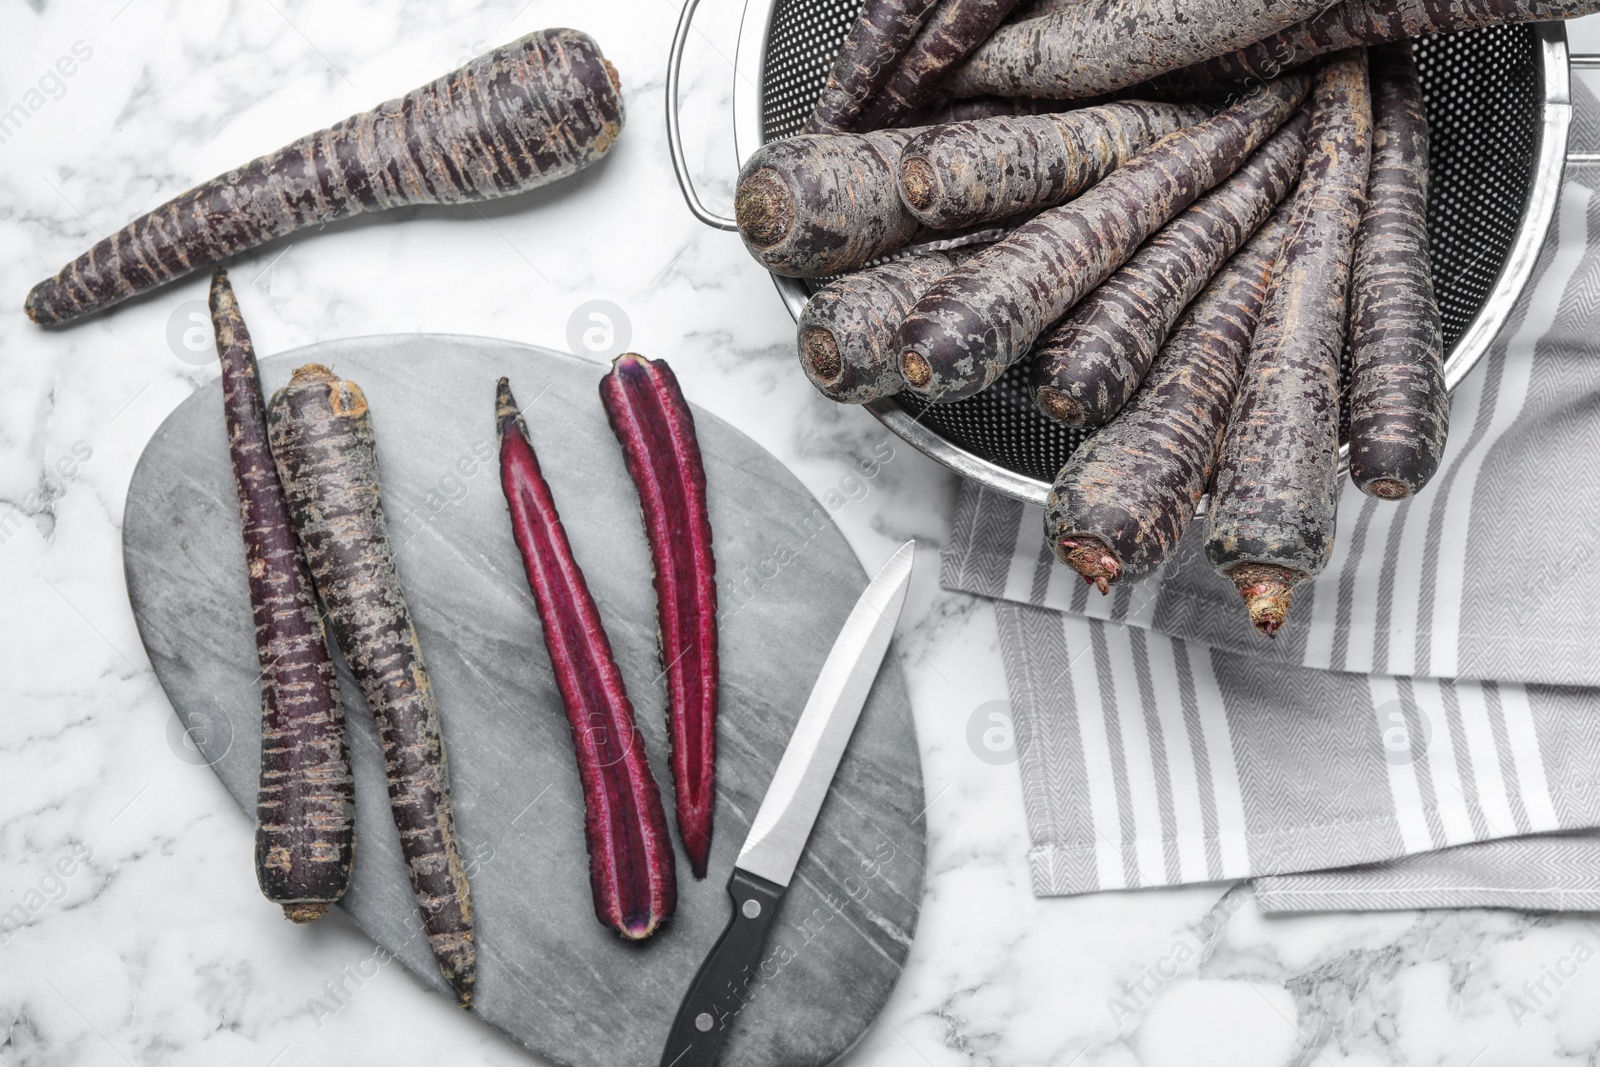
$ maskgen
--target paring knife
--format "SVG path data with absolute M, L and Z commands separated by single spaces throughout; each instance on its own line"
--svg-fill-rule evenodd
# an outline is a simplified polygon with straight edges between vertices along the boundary
M 859 599 L 830 652 L 763 799 L 727 886 L 734 908 L 729 924 L 699 969 L 679 1009 L 661 1059 L 661 1067 L 713 1067 L 741 1006 L 744 977 L 758 967 L 766 938 L 881 664 L 903 607 L 913 562 L 914 542 L 906 542 L 882 568 Z

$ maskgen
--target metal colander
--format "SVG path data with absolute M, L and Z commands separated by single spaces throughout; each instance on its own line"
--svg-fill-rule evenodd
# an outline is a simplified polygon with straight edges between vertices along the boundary
M 1499 27 L 1419 40 L 1417 54 L 1433 136 L 1429 222 L 1435 277 L 1447 349 L 1446 379 L 1453 389 L 1489 348 L 1527 282 L 1555 210 L 1571 124 L 1569 56 L 1563 23 Z M 906 441 L 969 478 L 1021 500 L 1043 503 L 1055 474 L 1084 436 L 1055 425 L 1039 414 L 1027 389 L 1025 364 L 1016 365 L 986 392 L 949 405 L 928 405 L 910 395 L 877 402 L 869 410 Z M 748 0 L 740 33 L 734 100 L 736 147 L 741 161 L 763 143 L 795 134 L 804 122 L 860 6 L 860 0 Z M 710 226 L 736 230 L 735 222 L 703 208 L 683 166 L 677 124 L 677 75 L 696 0 L 688 0 L 683 11 L 668 70 L 668 133 L 680 184 L 694 214 Z M 776 277 L 775 283 L 796 318 L 814 288 L 801 280 Z

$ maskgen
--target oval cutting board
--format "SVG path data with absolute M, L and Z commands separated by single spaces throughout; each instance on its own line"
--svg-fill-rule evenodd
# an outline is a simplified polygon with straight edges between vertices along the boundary
M 373 415 L 390 537 L 440 702 L 459 836 L 470 867 L 480 957 L 475 1013 L 532 1051 L 573 1067 L 655 1066 L 680 997 L 730 914 L 724 883 L 822 660 L 868 578 L 823 508 L 772 456 L 715 416 L 695 411 L 705 457 L 718 572 L 722 677 L 714 851 L 709 878 L 696 883 L 679 855 L 679 904 L 674 920 L 649 942 L 629 946 L 599 924 L 592 913 L 580 788 L 570 738 L 499 485 L 493 409 L 496 378 L 510 376 L 570 536 L 615 648 L 665 800 L 671 793 L 650 561 L 634 492 L 596 393 L 603 366 L 502 340 L 404 334 L 324 343 L 261 361 L 269 396 L 303 362 L 322 362 L 363 386 Z M 759 968 L 749 981 L 722 1062 L 753 1067 L 827 1064 L 859 1039 L 886 1000 L 911 947 L 925 871 L 919 754 L 902 675 L 892 650 L 868 702 Z M 259 752 L 259 689 L 237 508 L 228 462 L 219 387 L 215 380 L 179 406 L 152 438 L 131 480 L 124 527 L 125 574 L 139 629 L 161 683 L 199 750 L 243 808 L 253 814 Z M 381 758 L 369 713 L 341 664 L 357 790 L 357 851 L 352 886 L 342 905 L 355 922 L 431 987 L 446 992 L 425 945 L 389 814 Z

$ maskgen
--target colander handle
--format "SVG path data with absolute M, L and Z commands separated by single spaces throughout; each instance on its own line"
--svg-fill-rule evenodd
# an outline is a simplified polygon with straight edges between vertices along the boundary
M 1600 70 L 1600 54 L 1588 53 L 1570 53 L 1569 62 L 1572 69 L 1577 70 Z M 1565 161 L 1570 164 L 1593 164 L 1600 163 L 1600 152 L 1588 151 L 1569 151 Z
M 681 66 L 687 38 L 699 0 L 685 0 L 679 19 L 670 52 L 666 81 L 666 121 L 669 152 L 676 179 L 689 209 L 697 219 L 706 225 L 723 231 L 738 231 L 737 222 L 733 219 L 718 215 L 706 208 L 701 202 L 685 163 L 679 119 L 679 89 Z

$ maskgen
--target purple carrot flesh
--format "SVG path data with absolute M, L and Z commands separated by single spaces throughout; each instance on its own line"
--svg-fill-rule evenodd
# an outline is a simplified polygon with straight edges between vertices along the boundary
M 1144 240 L 1210 188 L 1227 178 L 1292 115 L 1307 91 L 1308 81 L 1297 74 L 1260 87 L 1237 105 L 1193 127 L 1169 135 L 1076 200 L 1047 211 L 946 276 L 920 299 L 900 331 L 901 368 L 911 390 L 935 402 L 955 401 L 981 392 L 1028 352 L 1046 329 L 1127 260 Z
M 318 364 L 297 368 L 288 386 L 275 393 L 270 407 L 272 448 L 303 549 L 336 639 L 376 721 L 385 762 L 391 809 L 430 949 L 463 1008 L 470 1005 L 477 971 L 470 890 L 454 829 L 448 773 L 436 698 L 398 577 L 382 510 L 371 418 L 361 389 Z
M 1140 581 L 1158 569 L 1183 536 L 1208 485 L 1287 228 L 1280 216 L 1267 221 L 1190 307 L 1157 358 L 1143 386 L 1119 416 L 1075 451 L 1056 479 L 1047 507 L 1046 535 L 1057 557 L 1105 594 L 1114 583 Z
M 1093 185 L 1164 136 L 1202 120 L 1209 112 L 1197 106 L 1128 101 L 1056 114 L 982 119 L 928 128 L 905 146 L 898 161 L 901 198 L 918 222 L 933 229 L 948 230 L 992 222 L 1059 205 Z
M 40 324 L 65 323 L 297 231 L 357 215 L 403 206 L 471 202 L 519 193 L 572 174 L 606 155 L 621 130 L 624 115 L 615 72 L 589 36 L 565 28 L 537 32 L 479 57 L 458 70 L 404 96 L 354 116 L 194 188 L 105 239 L 28 293 L 25 310 Z
M 865 404 L 903 391 L 905 384 L 899 369 L 895 341 L 899 326 L 918 298 L 971 253 L 934 251 L 907 256 L 835 279 L 811 297 L 797 325 L 801 366 L 814 386 L 827 397 L 839 403 Z
M 659 790 L 651 773 L 629 700 L 598 611 L 574 556 L 506 378 L 498 384 L 496 415 L 500 444 L 502 485 L 509 507 L 513 534 L 522 557 L 572 735 L 585 802 L 585 826 L 594 909 L 600 922 L 630 941 L 648 938 L 676 909 L 675 859 Z
M 847 35 L 811 115 L 802 131 L 806 133 L 836 133 L 850 130 L 864 105 L 891 74 L 896 63 L 911 45 L 937 0 L 866 0 L 859 16 Z
M 1351 480 L 1365 493 L 1383 499 L 1403 499 L 1421 491 L 1439 467 L 1448 432 L 1449 397 L 1444 378 L 1440 314 L 1434 293 L 1426 221 L 1428 186 L 1429 132 L 1419 80 L 1409 41 L 1371 50 L 1375 141 L 1366 210 L 1357 234 L 1351 284 L 1349 450 Z
M 944 75 L 963 60 L 984 42 L 1017 6 L 1019 0 L 941 0 L 926 19 L 920 31 L 885 83 L 863 109 L 857 123 L 857 129 L 872 130 L 888 127 L 929 99 L 940 89 Z
M 265 897 L 281 905 L 288 919 L 301 923 L 317 920 L 347 891 L 354 846 L 354 786 L 334 668 L 281 482 L 270 451 L 266 410 L 251 340 L 225 272 L 218 269 L 211 285 L 210 308 L 219 358 L 230 453 L 239 503 L 262 684 L 262 732 L 255 853 L 257 879 Z
M 1177 217 L 1147 243 L 1115 275 L 1076 306 L 1066 319 L 1043 336 L 1031 355 L 1031 383 L 1039 408 L 1053 421 L 1079 429 L 1100 427 L 1112 419 L 1133 396 L 1175 323 L 1192 300 L 1275 209 L 1297 182 L 1304 157 L 1309 117 L 1303 112 L 1293 118 L 1234 175 Z
M 1249 45 L 1321 11 L 1330 0 L 1210 0 L 1202 5 L 1193 0 L 1089 0 L 1048 15 L 1002 27 L 945 80 L 942 90 L 953 96 L 1038 96 L 1065 99 L 1099 96 Z
M 659 651 L 665 674 L 677 825 L 694 876 L 699 880 L 707 874 L 712 836 L 715 795 L 716 726 L 719 692 L 716 569 L 706 494 L 706 479 L 693 416 L 669 364 L 626 353 L 616 359 L 600 387 L 601 400 L 637 491 L 652 558 L 657 599 Z
M 1333 549 L 1339 476 L 1340 363 L 1345 341 L 1349 271 L 1356 230 L 1362 214 L 1371 153 L 1371 107 L 1366 50 L 1358 48 L 1332 57 L 1317 75 L 1309 147 L 1302 183 L 1289 208 L 1289 231 L 1218 462 L 1208 522 L 1207 557 L 1215 568 L 1236 583 L 1258 631 L 1273 637 L 1285 624 L 1295 586 L 1323 571 Z
M 912 242 L 921 229 L 900 198 L 896 176 L 900 151 L 920 130 L 887 130 L 866 134 L 802 135 L 764 145 L 743 167 L 735 197 L 735 212 L 741 235 L 750 254 L 770 272 L 791 277 L 822 277 L 853 269 Z
M 1229 54 L 1194 65 L 1157 80 L 1163 91 L 1195 92 L 1272 77 L 1293 66 L 1343 49 L 1502 24 L 1571 19 L 1600 12 L 1600 0 L 1342 0 L 1308 19 Z

